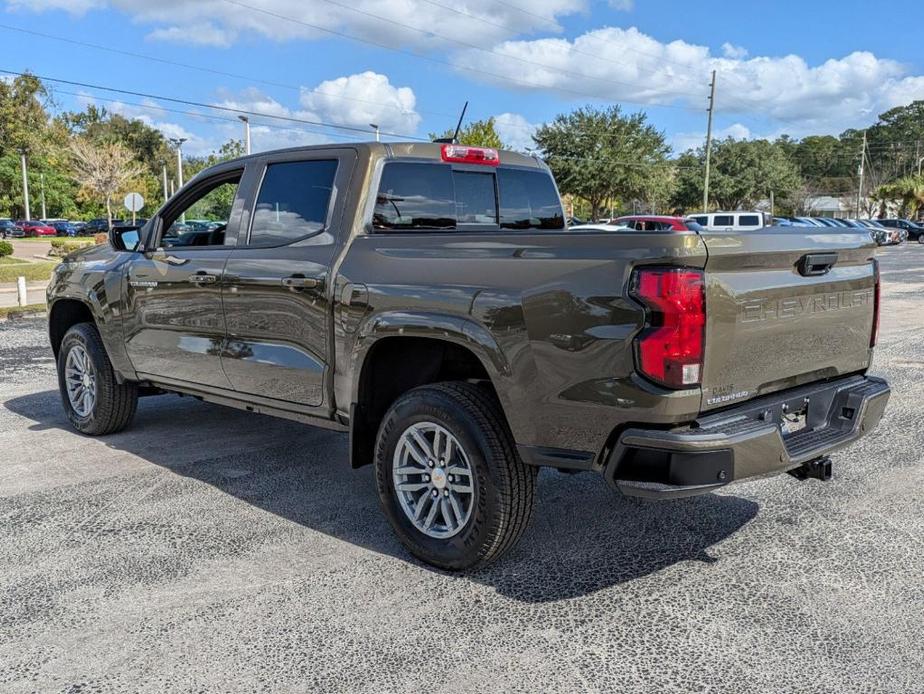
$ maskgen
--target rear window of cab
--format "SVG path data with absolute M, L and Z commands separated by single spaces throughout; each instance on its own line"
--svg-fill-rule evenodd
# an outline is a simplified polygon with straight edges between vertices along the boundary
M 374 208 L 372 224 L 375 230 L 381 232 L 438 230 L 449 231 L 514 230 L 565 230 L 565 221 L 560 200 L 550 175 L 544 171 L 500 166 L 486 170 L 474 166 L 458 167 L 436 163 L 408 162 L 388 162 L 384 166 Z

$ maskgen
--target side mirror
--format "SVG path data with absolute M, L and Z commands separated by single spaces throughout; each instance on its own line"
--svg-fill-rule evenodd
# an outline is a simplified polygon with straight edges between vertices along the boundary
M 109 243 L 115 250 L 133 252 L 137 249 L 140 241 L 140 227 L 112 227 L 109 232 L 108 237 Z

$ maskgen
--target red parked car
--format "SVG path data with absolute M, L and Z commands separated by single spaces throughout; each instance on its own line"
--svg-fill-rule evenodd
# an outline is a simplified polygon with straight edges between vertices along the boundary
M 699 225 L 691 220 L 686 220 L 682 217 L 651 215 L 630 215 L 616 218 L 609 223 L 614 224 L 621 224 L 638 231 L 695 231 L 701 229 Z
M 16 223 L 24 230 L 26 237 L 53 236 L 57 235 L 56 229 L 44 223 L 36 221 L 24 221 Z

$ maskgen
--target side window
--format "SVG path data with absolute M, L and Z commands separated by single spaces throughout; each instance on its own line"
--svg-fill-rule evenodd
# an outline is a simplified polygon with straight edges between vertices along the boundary
M 761 226 L 760 216 L 755 215 L 739 215 L 739 226 L 748 226 L 757 227 Z
M 277 163 L 268 165 L 257 197 L 248 244 L 253 245 L 283 245 L 315 233 L 325 228 L 338 163 L 337 159 Z
M 707 216 L 696 216 L 691 218 L 697 223 L 703 226 L 708 226 L 709 224 Z
M 194 199 L 181 208 L 172 210 L 163 220 L 164 233 L 160 245 L 167 248 L 180 247 L 215 246 L 226 245 L 226 231 L 240 180 L 242 174 L 238 173 L 227 177 L 222 177 L 198 192 Z
M 713 225 L 719 227 L 723 227 L 734 226 L 734 217 L 731 215 L 715 215 L 714 218 Z
M 500 168 L 497 172 L 500 206 L 500 226 L 504 229 L 563 229 L 565 225 L 564 216 L 560 200 L 554 186 L 550 175 L 544 172 Z
M 456 225 L 456 205 L 453 189 L 453 176 L 451 167 L 441 165 L 392 162 L 384 166 L 373 215 L 373 228 L 381 230 L 453 229 Z

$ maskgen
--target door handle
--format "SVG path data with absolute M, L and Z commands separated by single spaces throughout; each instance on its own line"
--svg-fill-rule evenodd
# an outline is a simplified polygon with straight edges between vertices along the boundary
M 823 275 L 830 271 L 837 261 L 838 257 L 838 253 L 819 253 L 815 254 L 808 254 L 802 257 L 797 265 L 801 275 L 806 276 L 814 276 Z
M 281 278 L 281 284 L 286 287 L 295 288 L 319 288 L 322 282 L 316 278 L 312 278 L 296 276 Z
M 213 284 L 217 282 L 218 278 L 216 275 L 208 274 L 204 272 L 200 272 L 189 276 L 188 281 L 192 283 L 201 284 Z

